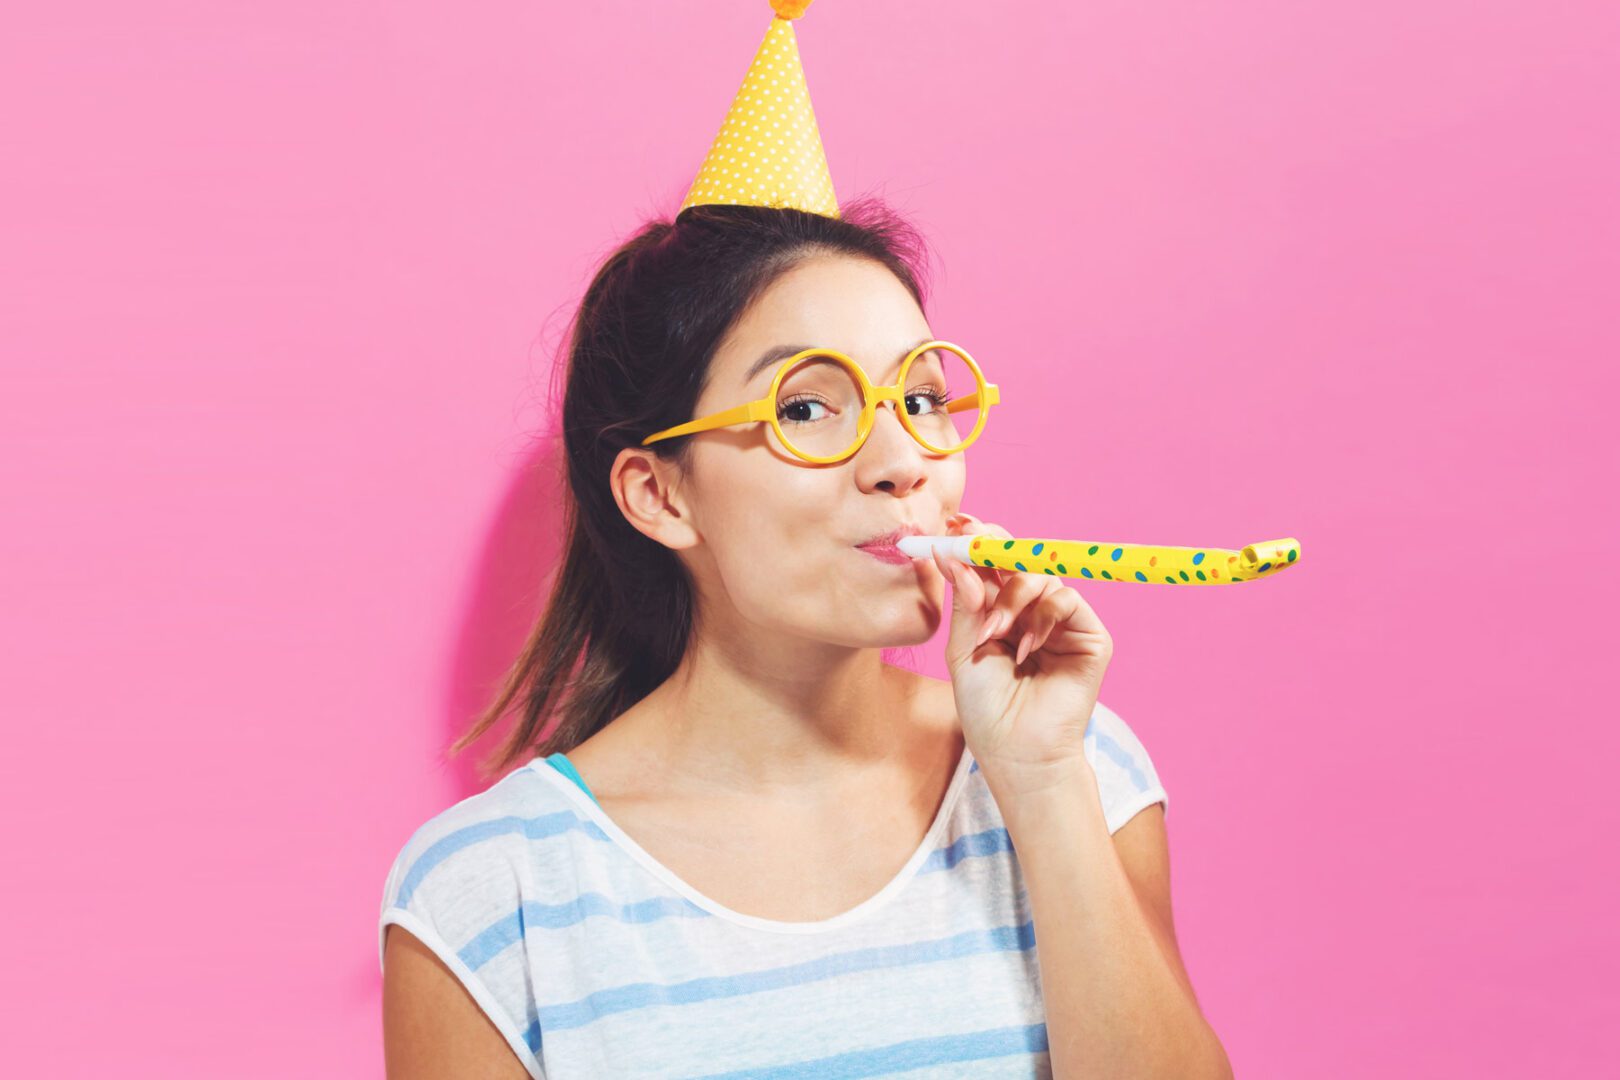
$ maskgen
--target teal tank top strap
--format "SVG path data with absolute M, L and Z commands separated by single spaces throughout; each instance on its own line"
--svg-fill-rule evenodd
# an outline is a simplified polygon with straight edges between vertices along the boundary
M 579 788 L 599 806 L 599 802 L 587 786 L 573 765 L 562 752 L 555 752 L 544 759 L 559 772 L 576 784 Z

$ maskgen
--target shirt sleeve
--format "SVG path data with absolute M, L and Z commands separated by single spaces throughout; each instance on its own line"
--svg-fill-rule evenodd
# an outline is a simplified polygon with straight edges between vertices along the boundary
M 510 862 L 503 856 L 495 823 L 459 825 L 436 819 L 421 828 L 400 850 L 386 878 L 378 926 L 379 964 L 384 967 L 387 926 L 399 925 L 416 937 L 445 964 L 497 1028 L 533 1078 L 543 1078 L 538 1012 L 530 990 L 523 936 L 522 890 Z
M 1140 811 L 1156 803 L 1162 803 L 1168 815 L 1168 795 L 1144 746 L 1126 722 L 1114 711 L 1099 701 L 1096 705 L 1083 739 L 1083 749 L 1096 777 L 1110 836 Z

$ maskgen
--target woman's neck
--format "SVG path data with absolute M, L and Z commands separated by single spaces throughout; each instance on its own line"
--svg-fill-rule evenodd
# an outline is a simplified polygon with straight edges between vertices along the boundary
M 761 794 L 814 793 L 853 775 L 906 769 L 937 754 L 942 718 L 928 679 L 882 663 L 879 649 L 839 649 L 816 664 L 803 655 L 782 664 L 696 648 L 671 677 L 611 725 L 644 753 L 643 761 L 686 787 Z

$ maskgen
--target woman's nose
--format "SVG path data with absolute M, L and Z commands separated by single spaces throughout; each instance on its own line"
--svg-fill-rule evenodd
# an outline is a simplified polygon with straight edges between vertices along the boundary
M 885 401 L 879 403 L 874 417 L 873 428 L 869 435 L 868 442 L 878 434 L 878 429 L 885 424 L 885 406 L 893 406 L 887 411 L 894 431 L 884 433 L 884 438 L 898 437 L 914 449 L 920 451 L 924 448 L 916 440 L 900 418 L 899 411 L 904 404 L 900 402 Z
M 894 422 L 907 438 L 911 438 L 899 416 L 900 403 L 891 401 L 878 402 L 877 411 L 877 417 L 881 416 L 887 406 Z M 877 423 L 876 417 L 873 424 Z

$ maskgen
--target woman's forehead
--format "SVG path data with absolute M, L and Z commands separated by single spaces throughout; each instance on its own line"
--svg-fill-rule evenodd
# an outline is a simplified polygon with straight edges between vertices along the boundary
M 933 336 L 910 291 L 884 267 L 864 260 L 818 259 L 789 272 L 767 289 L 736 324 L 716 357 L 721 381 L 737 387 L 768 378 L 767 373 L 787 357 L 806 348 L 830 348 L 847 354 L 876 378 L 897 365 L 909 351 Z

